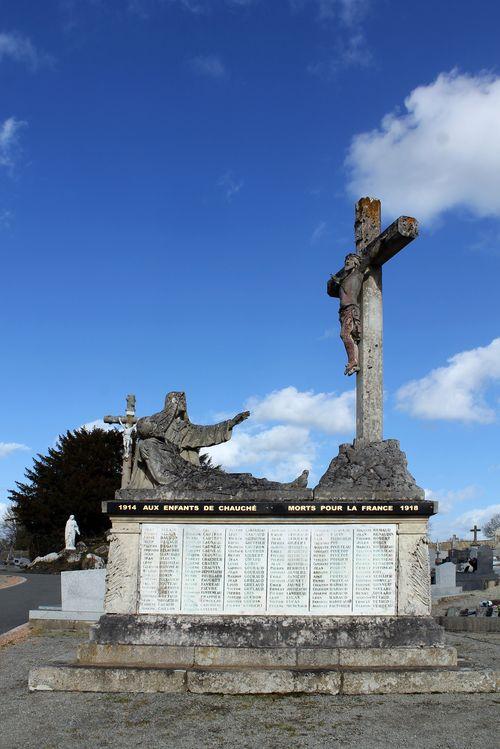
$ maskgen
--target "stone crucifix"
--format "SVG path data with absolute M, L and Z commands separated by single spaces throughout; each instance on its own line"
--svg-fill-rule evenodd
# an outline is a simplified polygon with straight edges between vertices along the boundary
M 418 235 L 418 224 L 415 218 L 402 216 L 381 233 L 381 202 L 377 199 L 364 197 L 357 202 L 355 210 L 355 234 L 356 252 L 346 256 L 344 267 L 328 281 L 327 294 L 340 299 L 341 336 L 349 359 L 344 374 L 357 374 L 356 399 L 356 447 L 383 440 L 383 339 L 382 294 L 382 265 L 392 258 Z
M 476 526 L 478 525 L 474 523 L 474 527 L 470 529 L 470 532 L 472 532 L 474 537 L 473 540 L 472 544 L 475 545 L 479 545 L 478 543 L 477 534 L 482 530 Z
M 128 394 L 126 400 L 126 410 L 124 416 L 116 416 L 108 415 L 103 418 L 105 423 L 114 424 L 118 424 L 122 427 L 123 435 L 123 452 L 122 479 L 121 488 L 128 486 L 131 477 L 133 456 L 132 455 L 132 436 L 137 420 L 135 412 L 136 398 L 134 394 Z

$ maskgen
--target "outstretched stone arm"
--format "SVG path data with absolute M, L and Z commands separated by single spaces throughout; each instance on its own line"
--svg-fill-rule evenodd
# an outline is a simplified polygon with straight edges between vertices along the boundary
M 233 424 L 233 426 L 235 426 L 247 419 L 250 415 L 250 411 L 246 411 L 238 414 L 231 420 Z
M 249 412 L 242 412 L 231 419 L 212 425 L 205 426 L 189 423 L 182 435 L 181 447 L 186 448 L 197 448 L 213 446 L 228 441 L 232 435 L 232 429 L 238 424 L 247 419 L 250 414 Z

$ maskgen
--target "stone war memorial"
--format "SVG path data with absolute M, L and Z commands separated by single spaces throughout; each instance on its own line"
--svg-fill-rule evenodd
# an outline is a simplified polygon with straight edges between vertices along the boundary
M 436 508 L 408 471 L 406 457 L 395 439 L 383 440 L 382 311 L 382 266 L 418 236 L 417 220 L 403 216 L 381 232 L 380 201 L 365 197 L 356 204 L 355 253 L 348 254 L 343 267 L 327 281 L 327 294 L 339 300 L 340 333 L 347 353 L 346 376 L 356 375 L 356 436 L 353 444 L 342 444 L 315 489 L 307 488 L 307 471 L 289 483 L 279 483 L 245 473 L 227 473 L 200 462 L 200 450 L 226 441 L 249 415 L 246 411 L 216 425 L 198 426 L 189 420 L 186 395 L 182 392 L 168 392 L 162 409 L 150 416 L 136 418 L 134 396 L 128 398 L 126 416 L 105 418 L 124 429 L 123 481 L 113 501 L 102 502 L 112 524 L 103 617 L 91 628 L 89 641 L 79 647 L 74 663 L 40 664 L 30 672 L 29 689 L 100 692 L 176 692 L 238 694 L 279 693 L 344 694 L 496 691 L 494 671 L 458 668 L 456 650 L 445 645 L 444 632 L 431 615 L 431 601 L 427 525 Z

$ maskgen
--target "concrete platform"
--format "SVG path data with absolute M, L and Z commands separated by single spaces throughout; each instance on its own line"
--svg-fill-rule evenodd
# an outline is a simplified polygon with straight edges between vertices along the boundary
M 490 670 L 458 668 L 456 649 L 450 646 L 373 648 L 325 647 L 250 647 L 105 644 L 91 641 L 78 646 L 76 663 L 56 663 L 31 669 L 28 688 L 33 691 L 120 692 L 220 694 L 390 694 L 475 693 L 496 691 L 496 673 Z
M 335 695 L 461 693 L 484 693 L 496 691 L 496 675 L 494 671 L 457 668 L 423 669 L 379 669 L 361 670 L 336 668 L 332 669 L 281 669 L 155 668 L 54 664 L 32 669 L 29 676 L 29 691 L 181 693 L 212 694 L 324 694 Z
M 102 645 L 92 642 L 81 645 L 78 649 L 77 664 L 83 666 L 135 666 L 165 668 L 204 667 L 260 668 L 324 668 L 347 667 L 352 668 L 409 667 L 432 668 L 457 665 L 457 654 L 455 648 L 445 647 L 414 648 L 410 647 L 390 648 L 244 648 L 137 645 Z
M 42 607 L 38 609 L 29 611 L 29 622 L 54 621 L 60 621 L 64 622 L 81 621 L 93 623 L 97 622 L 102 615 L 102 611 L 62 610 L 61 607 Z
M 101 614 L 100 612 L 79 611 L 64 611 L 59 607 L 39 607 L 41 608 L 29 611 L 29 623 L 37 634 L 54 631 L 89 631 L 92 626 L 98 621 Z
M 89 642 L 79 645 L 76 663 L 55 663 L 31 669 L 28 688 L 33 691 L 138 692 L 216 694 L 360 694 L 456 692 L 492 692 L 497 688 L 494 671 L 458 668 L 456 649 L 445 645 L 443 629 L 430 617 L 343 617 L 146 616 L 105 615 L 91 629 Z
M 70 619 L 66 620 L 56 619 L 33 619 L 35 620 L 30 620 L 29 625 L 34 634 L 39 635 L 47 634 L 57 632 L 79 632 L 88 633 L 95 622 L 91 620 L 82 620 Z
M 457 655 L 454 647 L 433 647 L 357 648 L 312 648 L 302 647 L 292 648 L 248 647 L 243 648 L 198 646 L 109 645 L 91 642 L 80 645 L 77 654 L 77 666 L 100 666 L 176 668 L 214 667 L 279 669 L 283 668 L 306 669 L 358 668 L 387 667 L 412 668 L 421 667 L 426 668 L 453 667 L 457 666 Z
M 125 692 L 219 694 L 389 694 L 466 693 L 495 692 L 497 675 L 492 670 L 457 668 L 457 650 L 439 641 L 444 633 L 430 617 L 414 623 L 414 637 L 419 644 L 395 645 L 394 635 L 401 637 L 407 632 L 407 622 L 399 620 L 372 621 L 369 627 L 352 618 L 342 629 L 332 618 L 321 630 L 313 620 L 278 618 L 252 622 L 256 626 L 253 632 L 245 618 L 214 619 L 153 617 L 104 617 L 91 630 L 90 641 L 78 646 L 76 662 L 56 663 L 31 669 L 28 688 L 33 691 Z M 365 647 L 353 647 L 352 642 L 362 630 Z

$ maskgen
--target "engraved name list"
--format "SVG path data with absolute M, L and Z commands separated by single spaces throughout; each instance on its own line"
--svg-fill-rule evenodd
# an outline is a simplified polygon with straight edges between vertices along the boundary
M 396 529 L 394 524 L 306 525 L 261 525 L 145 524 L 141 529 L 140 613 L 233 614 L 273 614 L 388 615 L 395 614 Z

